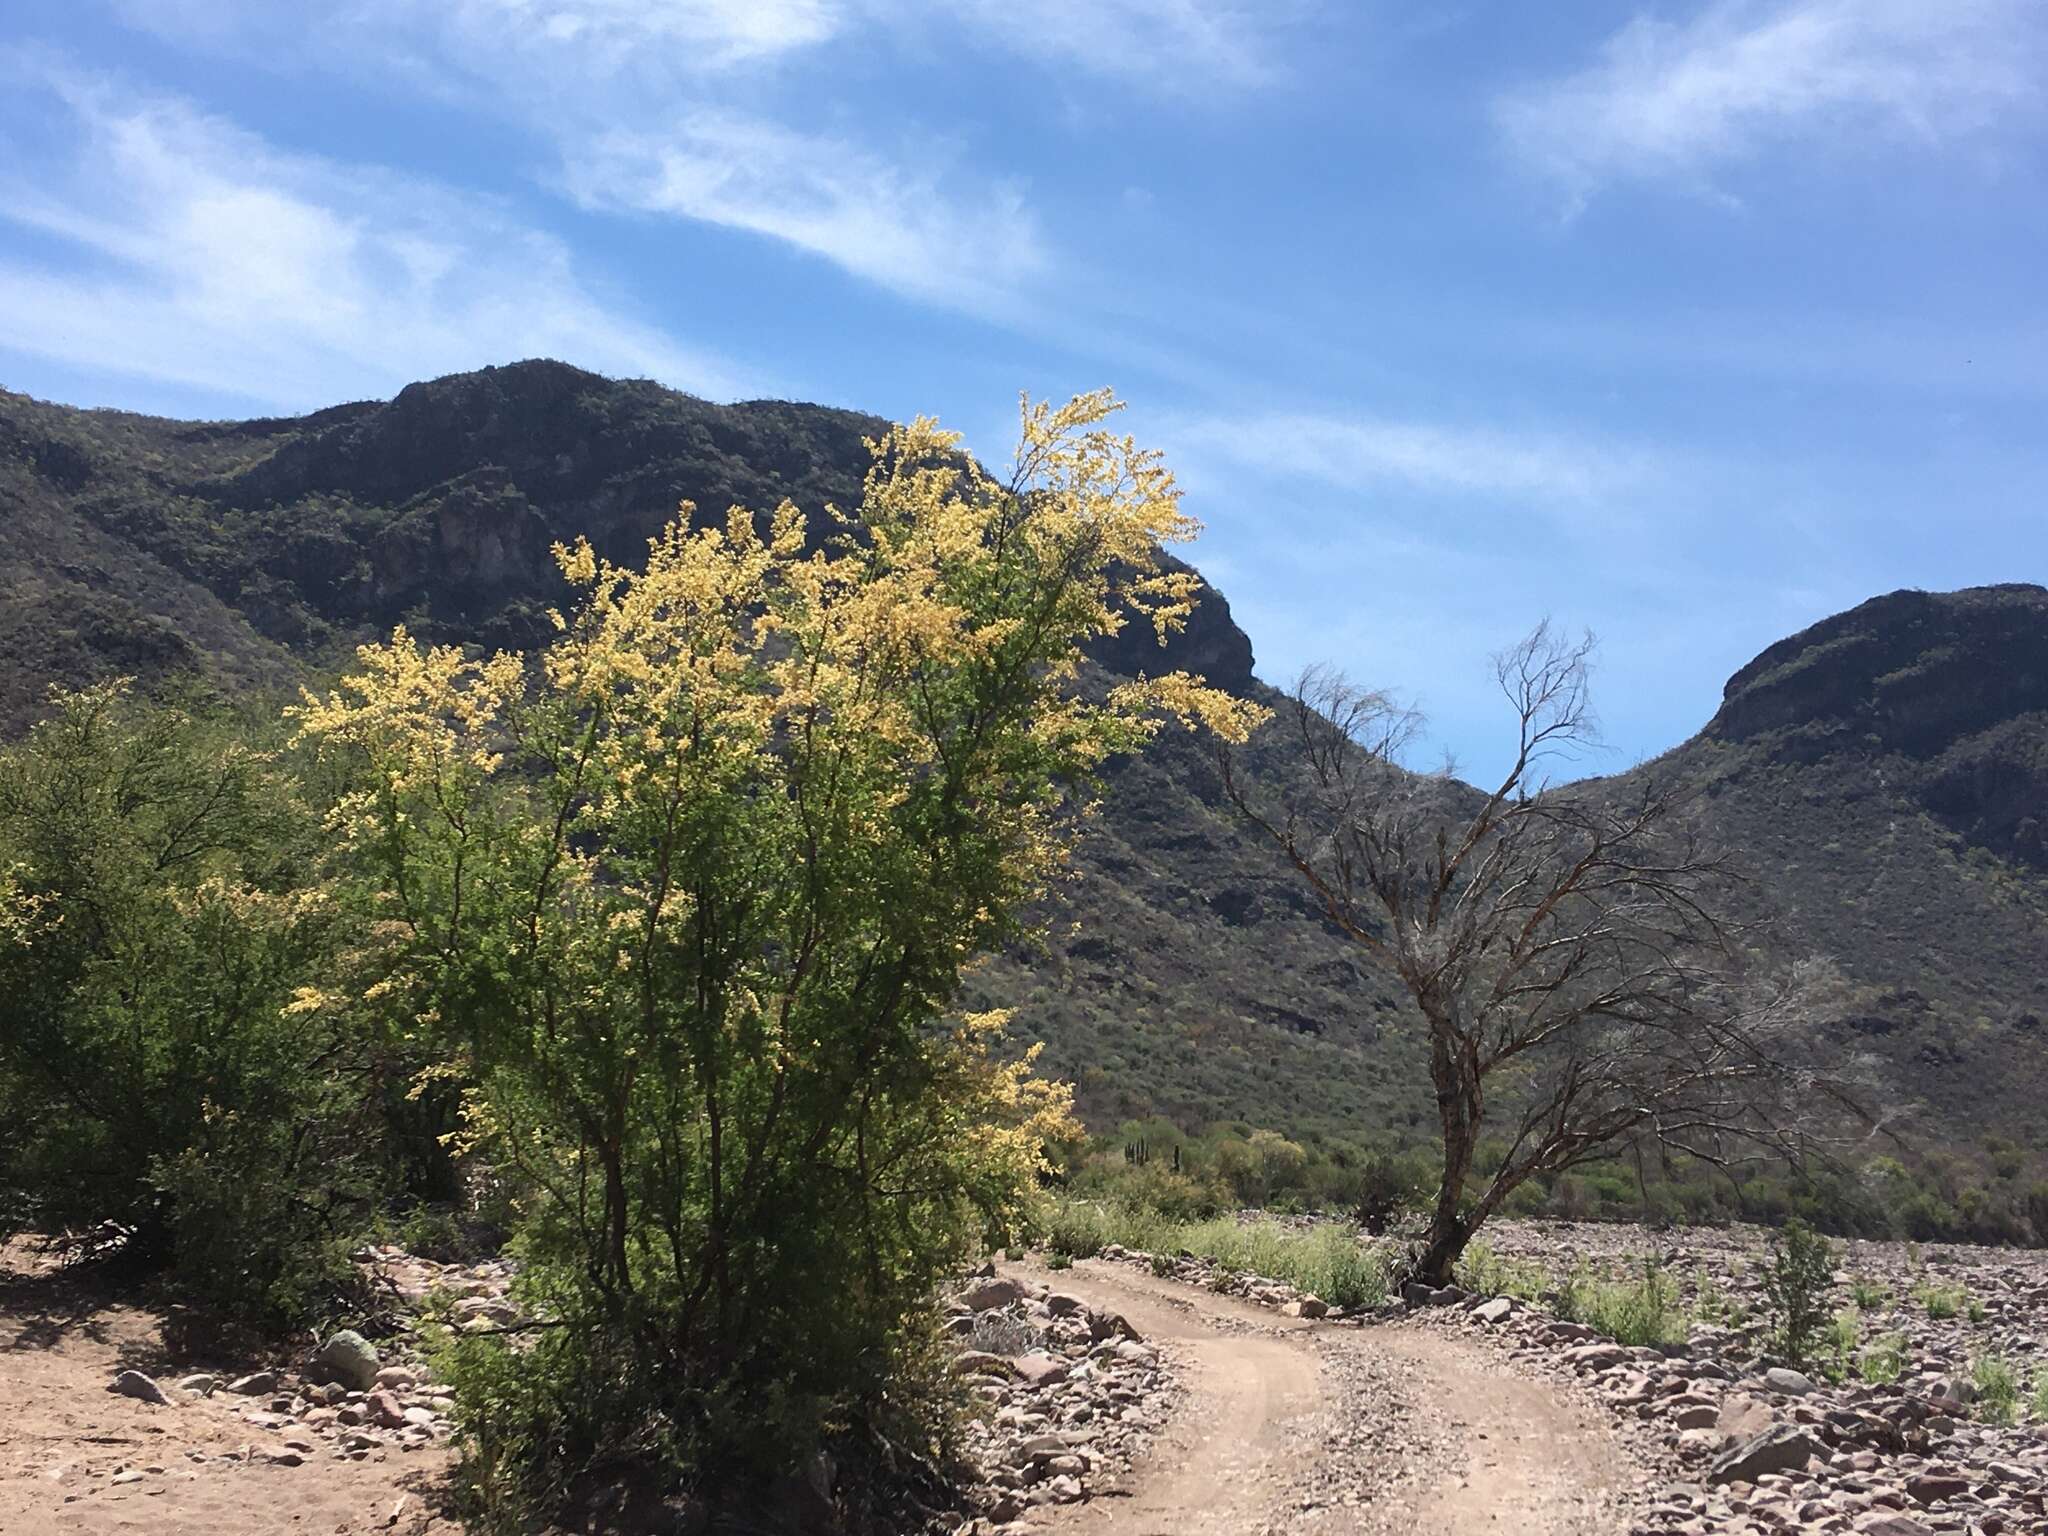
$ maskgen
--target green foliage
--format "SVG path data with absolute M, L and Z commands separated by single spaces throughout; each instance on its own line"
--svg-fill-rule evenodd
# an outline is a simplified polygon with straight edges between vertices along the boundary
M 1850 1280 L 1848 1288 L 1853 1302 L 1863 1312 L 1873 1312 L 1882 1310 L 1890 1305 L 1890 1294 L 1887 1288 L 1880 1283 L 1866 1276 L 1855 1276 Z
M 1558 1292 L 1557 1311 L 1561 1318 L 1588 1326 L 1621 1343 L 1633 1346 L 1656 1346 L 1681 1342 L 1685 1336 L 1686 1320 L 1676 1283 L 1652 1260 L 1644 1259 L 1639 1277 L 1625 1282 L 1603 1280 L 1582 1264 L 1574 1269 Z
M 295 1317 L 346 1274 L 342 1250 L 378 1181 L 376 1091 L 390 1060 L 364 1022 L 317 988 L 349 923 L 329 894 L 305 881 L 309 823 L 271 757 L 239 743 L 227 723 L 132 701 L 121 683 L 53 695 L 51 715 L 0 762 L 0 1192 L 0 1217 L 73 1235 L 114 1223 L 132 1260 L 172 1265 L 180 1282 L 210 1303 L 274 1324 Z
M 1146 1207 L 1066 1198 L 1055 1202 L 1040 1220 L 1047 1250 L 1072 1257 L 1091 1257 L 1111 1242 L 1151 1256 L 1158 1273 L 1170 1273 L 1176 1254 L 1208 1259 L 1225 1271 L 1285 1281 L 1337 1307 L 1376 1305 L 1387 1296 L 1387 1272 L 1382 1256 L 1359 1241 L 1348 1225 L 1323 1221 L 1301 1229 L 1266 1217 L 1243 1222 L 1232 1215 L 1196 1221 L 1177 1220 Z
M 1775 1348 L 1796 1365 L 1810 1360 L 1828 1318 L 1828 1296 L 1834 1282 L 1835 1256 L 1831 1245 L 1797 1218 L 1772 1235 L 1767 1264 L 1762 1280 Z
M 2036 1368 L 2033 1380 L 2033 1387 L 2030 1411 L 2032 1419 L 2038 1423 L 2048 1424 L 2048 1366 Z
M 1957 1285 L 1942 1285 L 1930 1282 L 1921 1285 L 1915 1292 L 1915 1297 L 1932 1320 L 1948 1320 L 1957 1317 L 1963 1310 L 1968 1298 L 1964 1289 Z
M 1901 1335 L 1893 1334 L 1875 1341 L 1859 1353 L 1856 1361 L 1858 1373 L 1865 1381 L 1879 1385 L 1889 1385 L 1897 1382 L 1904 1373 L 1906 1358 L 1906 1339 Z
M 1541 1266 L 1532 1262 L 1509 1260 L 1499 1256 L 1485 1240 L 1475 1240 L 1468 1244 L 1457 1264 L 1454 1279 L 1464 1289 L 1486 1296 L 1505 1295 L 1532 1302 L 1546 1295 L 1551 1287 L 1550 1276 Z
M 1983 1423 L 2002 1426 L 2014 1424 L 2017 1420 L 2020 1396 L 2019 1380 L 2012 1364 L 2000 1355 L 1984 1354 L 1977 1356 L 1972 1365 L 1972 1379 L 1976 1388 L 1975 1415 Z
M 1065 858 L 1082 796 L 1107 758 L 1136 749 L 1169 714 L 1228 720 L 1246 709 L 1173 672 L 1094 695 L 1074 685 L 1084 646 L 1134 618 L 1169 634 L 1192 593 L 1186 572 L 1157 569 L 1159 543 L 1191 534 L 1164 464 L 1101 424 L 1115 405 L 1096 395 L 1026 414 L 1017 486 L 990 482 L 928 421 L 878 439 L 859 517 L 815 551 L 794 506 L 694 530 L 681 520 L 651 544 L 644 570 L 613 567 L 587 541 L 556 556 L 582 598 L 543 658 L 473 658 L 396 633 L 334 691 L 295 710 L 305 738 L 348 783 L 331 816 L 362 900 L 381 912 L 378 992 L 431 1039 L 465 1094 L 465 1141 L 520 1190 L 519 1287 L 532 1315 L 552 1322 L 541 1348 L 455 1364 L 486 1500 L 542 1511 L 562 1491 L 546 1480 L 627 1450 L 671 1484 L 735 1500 L 798 1467 L 828 1432 L 887 1435 L 931 1450 L 940 1429 L 918 1422 L 905 1359 L 937 1284 L 982 1246 L 1005 1247 L 1027 1224 L 1047 1141 L 1075 1134 L 1064 1091 L 995 1050 L 1006 1016 L 959 1009 L 961 972 L 973 958 L 1025 937 L 1027 910 Z
M 1386 1299 L 1387 1273 L 1380 1255 L 1367 1249 L 1347 1227 L 1334 1223 L 1319 1223 L 1303 1231 L 1266 1219 L 1247 1221 L 1224 1217 L 1180 1228 L 1174 1237 L 1178 1251 L 1211 1260 L 1227 1270 L 1284 1281 L 1337 1307 L 1369 1306 Z
M 1821 1337 L 1814 1362 L 1831 1381 L 1842 1382 L 1855 1369 L 1862 1341 L 1862 1323 L 1860 1311 L 1852 1307 L 1836 1311 Z

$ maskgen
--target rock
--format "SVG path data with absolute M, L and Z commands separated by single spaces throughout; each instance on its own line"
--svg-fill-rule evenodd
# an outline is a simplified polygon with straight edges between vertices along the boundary
M 400 1428 L 406 1424 L 404 1406 L 391 1391 L 380 1389 L 369 1394 L 365 1404 L 365 1412 L 370 1422 L 386 1428 Z
M 1970 1482 L 1960 1475 L 1946 1472 L 1925 1472 L 1909 1478 L 1906 1483 L 1906 1490 L 1919 1504 L 1928 1505 L 1969 1492 Z
M 1016 1375 L 1032 1388 L 1057 1385 L 1068 1379 L 1069 1365 L 1043 1351 L 1034 1351 L 1013 1359 L 1011 1365 Z
M 108 1387 L 108 1391 L 158 1405 L 170 1406 L 170 1400 L 156 1381 L 144 1373 L 133 1370 L 124 1370 L 117 1374 Z
M 338 1383 L 355 1391 L 367 1391 L 374 1386 L 381 1363 L 375 1350 L 360 1334 L 350 1330 L 342 1330 L 326 1341 L 314 1355 L 307 1372 L 308 1380 Z
M 380 1369 L 375 1379 L 376 1387 L 403 1390 L 416 1386 L 418 1379 L 416 1372 L 408 1367 L 393 1366 Z
M 1122 1338 L 1136 1342 L 1141 1340 L 1141 1336 L 1121 1315 L 1113 1312 L 1100 1312 L 1090 1315 L 1090 1340 L 1097 1342 L 1112 1338 Z
M 451 1309 L 451 1315 L 465 1327 L 470 1321 L 481 1319 L 494 1326 L 507 1327 L 515 1326 L 523 1320 L 523 1316 L 517 1308 L 500 1299 L 484 1296 L 474 1296 L 458 1300 Z
M 1765 1432 L 1774 1424 L 1775 1418 L 1770 1406 L 1738 1392 L 1723 1399 L 1715 1425 L 1727 1443 L 1747 1440 Z
M 219 1378 L 213 1375 L 203 1373 L 186 1376 L 177 1383 L 179 1389 L 195 1395 L 209 1396 L 219 1387 Z
M 232 1393 L 250 1396 L 261 1396 L 276 1392 L 278 1385 L 278 1377 L 275 1371 L 260 1371 L 239 1378 L 229 1383 L 226 1389 Z
M 1769 1473 L 1802 1470 L 1811 1458 L 1821 1453 L 1821 1446 L 1803 1428 L 1781 1425 L 1772 1428 L 1730 1449 L 1710 1463 L 1706 1476 L 1712 1483 L 1752 1482 Z
M 1864 1515 L 1853 1528 L 1861 1536 L 1935 1536 L 1928 1526 L 1908 1516 L 1889 1511 L 1880 1511 Z
M 1812 1380 L 1800 1372 L 1786 1368 L 1775 1367 L 1765 1371 L 1763 1379 L 1772 1390 L 1789 1395 L 1809 1396 L 1816 1390 Z
M 960 1293 L 959 1301 L 971 1311 L 980 1312 L 1002 1307 L 1022 1299 L 1024 1292 L 1022 1285 L 1013 1279 L 998 1277 L 982 1280 Z
M 1473 1315 L 1481 1321 L 1491 1325 L 1497 1325 L 1506 1321 L 1514 1313 L 1514 1301 L 1507 1297 L 1497 1297 L 1483 1303 L 1474 1309 Z
M 1070 1316 L 1086 1315 L 1088 1309 L 1086 1303 L 1071 1294 L 1052 1292 L 1047 1296 L 1046 1305 L 1050 1315 L 1056 1318 Z
M 1566 1351 L 1563 1357 L 1565 1362 L 1580 1371 L 1603 1371 L 1611 1367 L 1626 1364 L 1630 1358 L 1628 1349 L 1618 1344 L 1601 1342 L 1580 1345 Z
M 1310 1320 L 1324 1318 L 1328 1313 L 1328 1306 L 1319 1299 L 1312 1296 L 1306 1296 L 1288 1303 L 1283 1309 L 1285 1315 Z
M 961 1375 L 988 1374 L 1008 1377 L 1014 1374 L 1014 1368 L 1010 1360 L 988 1352 L 969 1350 L 957 1354 L 951 1367 L 954 1374 Z

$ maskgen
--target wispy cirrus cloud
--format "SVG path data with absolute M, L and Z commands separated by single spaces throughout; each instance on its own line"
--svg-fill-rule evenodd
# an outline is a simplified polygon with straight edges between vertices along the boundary
M 1581 203 L 1605 185 L 1627 181 L 1666 181 L 1707 188 L 1715 171 L 1756 155 L 1775 142 L 1821 134 L 1934 143 L 1980 133 L 2041 96 L 2040 72 L 2048 52 L 2048 20 L 2031 0 L 1716 0 L 1683 24 L 1639 15 L 1603 44 L 1597 61 L 1578 73 L 1516 91 L 1495 103 L 1495 120 L 1514 152 Z
M 1220 452 L 1243 461 L 1250 455 L 1267 472 L 1360 489 L 1393 485 L 1433 495 L 1510 497 L 1549 502 L 1591 501 L 1619 495 L 1654 483 L 1663 471 L 1650 454 L 1566 434 L 1355 414 L 1275 413 L 1236 423 L 1218 423 L 1216 430 L 1182 435 L 1198 457 Z
M 987 39 L 1019 55 L 1054 61 L 1089 73 L 1137 78 L 1178 93 L 1194 88 L 1255 86 L 1273 81 L 1281 71 L 1272 43 L 1278 34 L 1314 18 L 1321 6 L 1309 0 L 1265 0 L 1253 5 L 1234 0 L 1041 0 L 1030 6 L 1007 0 L 955 0 L 947 6 L 875 0 L 880 13 L 902 24 L 924 24 L 926 17 L 950 14 Z
M 1013 312 L 1027 283 L 1053 260 L 1022 181 L 998 171 L 966 183 L 827 116 L 821 131 L 799 88 L 773 88 L 832 47 L 835 59 L 929 38 L 993 50 L 1008 59 L 1186 88 L 1248 85 L 1271 77 L 1270 37 L 1282 21 L 1321 0 L 1046 0 L 1027 8 L 995 0 L 307 0 L 287 11 L 258 0 L 122 0 L 129 21 L 179 44 L 219 47 L 271 66 L 403 79 L 413 88 L 514 123 L 550 149 L 556 165 L 541 174 L 589 207 L 704 222 L 779 240 L 886 289 L 917 300 L 988 315 Z
M 965 195 L 941 184 L 934 172 L 897 165 L 846 140 L 800 134 L 756 118 L 695 111 L 662 133 L 613 132 L 594 137 L 565 163 L 564 184 L 587 206 L 684 217 L 775 238 L 907 297 L 983 312 L 1002 310 L 1022 283 L 1044 269 L 1049 258 L 1020 190 L 998 186 Z
M 0 147 L 12 147 L 13 170 L 0 174 L 0 219 L 50 246 L 51 258 L 0 261 L 0 349 L 294 408 L 381 393 L 412 379 L 527 355 L 560 355 L 609 372 L 644 374 L 715 397 L 744 393 L 748 380 L 720 360 L 678 346 L 656 328 L 626 319 L 580 277 L 563 245 L 484 200 L 384 171 L 287 153 L 177 98 L 141 96 L 119 83 L 17 59 L 11 73 L 16 109 L 35 116 L 37 153 L 12 143 L 20 130 L 0 114 Z

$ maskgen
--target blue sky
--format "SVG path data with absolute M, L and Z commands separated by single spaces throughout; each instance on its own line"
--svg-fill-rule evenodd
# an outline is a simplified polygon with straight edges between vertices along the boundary
M 944 419 L 1001 460 L 1017 395 L 1117 387 L 1139 434 L 1167 448 L 1208 531 L 1191 555 L 1228 594 L 1270 680 L 1322 659 L 1418 699 L 1467 772 L 1482 777 L 1502 756 L 1485 657 L 1545 615 L 1601 636 L 1602 772 L 1670 747 L 1707 719 L 1727 675 L 1769 642 L 1879 591 L 2048 578 L 2048 10 L 2033 0 L 1791 0 L 1547 5 L 1171 0 L 13 0 L 0 27 L 0 383 L 47 398 L 207 417 L 272 413 L 391 393 L 414 378 L 537 354 L 726 398 L 785 396 Z

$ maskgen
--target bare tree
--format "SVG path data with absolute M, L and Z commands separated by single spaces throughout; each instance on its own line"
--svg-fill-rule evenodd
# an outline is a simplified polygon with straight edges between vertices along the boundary
M 1428 1230 L 1413 1264 L 1412 1278 L 1440 1286 L 1476 1230 L 1527 1180 L 1564 1171 L 1633 1140 L 1724 1162 L 1759 1145 L 1790 1153 L 1802 1143 L 1815 1077 L 1795 1063 L 1797 1028 L 1827 968 L 1808 965 L 1767 981 L 1746 981 L 1726 915 L 1731 872 L 1701 841 L 1680 791 L 1649 778 L 1625 792 L 1616 784 L 1552 787 L 1549 767 L 1596 739 L 1587 686 L 1591 638 L 1567 639 L 1545 624 L 1495 659 L 1496 676 L 1517 725 L 1515 758 L 1490 794 L 1402 766 L 1420 719 L 1385 694 L 1358 689 L 1331 672 L 1309 672 L 1270 728 L 1297 761 L 1253 783 L 1230 748 L 1220 758 L 1230 799 L 1288 855 L 1333 924 L 1371 952 L 1403 982 L 1424 1020 L 1442 1140 L 1442 1169 Z

